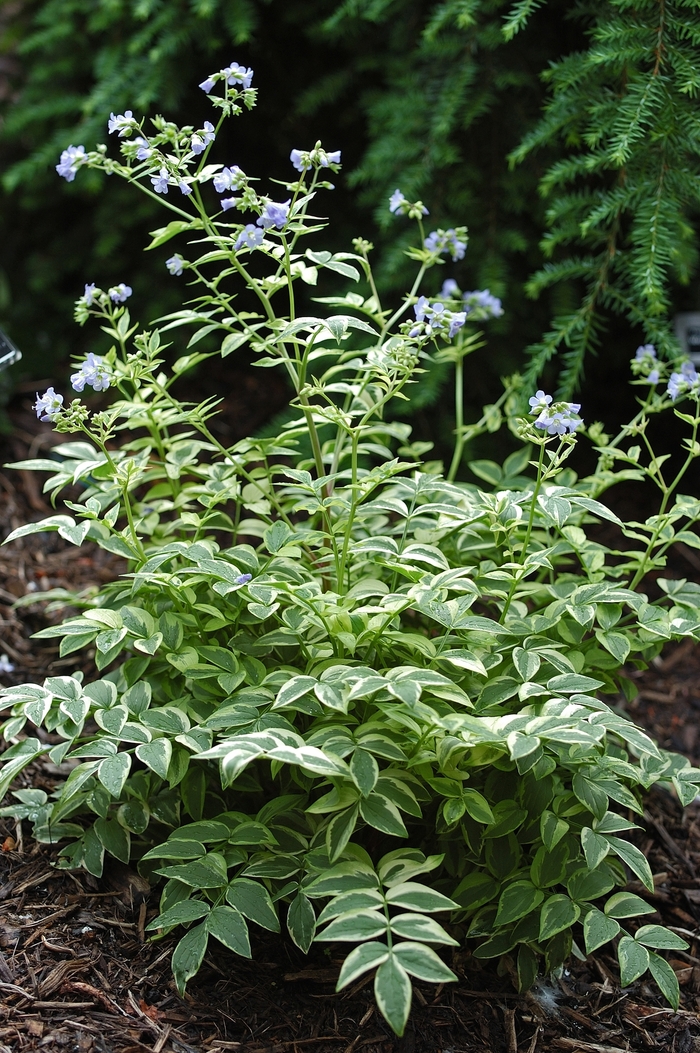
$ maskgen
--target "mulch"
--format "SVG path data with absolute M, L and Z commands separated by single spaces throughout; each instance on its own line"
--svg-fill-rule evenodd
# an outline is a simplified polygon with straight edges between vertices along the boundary
M 526 995 L 517 995 L 506 962 L 500 973 L 494 963 L 481 963 L 462 947 L 448 960 L 460 982 L 437 987 L 416 983 L 412 1015 L 404 1037 L 397 1040 L 374 1007 L 370 977 L 336 995 L 334 988 L 342 958 L 332 949 L 313 948 L 307 957 L 283 937 L 252 931 L 252 962 L 215 948 L 181 1000 L 174 987 L 168 961 L 177 936 L 151 941 L 144 928 L 157 913 L 158 895 L 131 869 L 111 861 L 102 879 L 54 869 L 55 850 L 30 842 L 20 824 L 0 819 L 0 1053 L 34 1051 L 95 1053 L 360 1053 L 617 1053 L 655 1049 L 676 1053 L 700 1053 L 700 802 L 682 810 L 667 792 L 651 792 L 637 843 L 648 857 L 654 875 L 656 915 L 643 920 L 667 925 L 690 942 L 689 952 L 674 952 L 670 960 L 681 986 L 681 1009 L 675 1013 L 645 978 L 621 991 L 615 961 L 606 948 L 584 963 L 574 959 L 559 978 L 546 980 Z M 53 641 L 30 641 L 31 633 L 63 617 L 39 598 L 50 589 L 89 590 L 121 573 L 121 561 L 88 544 L 77 550 L 54 534 L 30 535 L 0 550 L 0 650 L 16 668 L 0 675 L 0 684 L 17 683 L 75 669 L 77 656 L 60 659 Z M 639 697 L 621 707 L 661 743 L 700 764 L 700 650 L 688 642 L 671 646 L 645 673 L 637 674 Z M 32 473 L 0 470 L 0 533 L 53 511 Z M 64 439 L 35 426 L 24 398 L 12 410 L 16 430 L 0 444 L 1 462 L 46 454 L 48 446 Z M 41 763 L 22 781 L 52 789 L 56 772 Z M 16 599 L 35 596 L 37 601 L 15 609 Z

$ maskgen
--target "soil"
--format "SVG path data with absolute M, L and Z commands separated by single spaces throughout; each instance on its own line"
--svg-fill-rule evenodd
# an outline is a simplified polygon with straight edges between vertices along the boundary
M 413 1012 L 404 1038 L 396 1039 L 374 1006 L 371 979 L 366 977 L 339 995 L 334 991 L 341 958 L 318 947 L 305 957 L 286 939 L 254 932 L 252 962 L 220 950 L 209 956 L 182 1000 L 175 991 L 168 963 L 176 936 L 152 943 L 143 930 L 157 911 L 157 894 L 131 869 L 111 862 L 103 879 L 54 869 L 55 852 L 24 839 L 21 824 L 0 819 L 0 1053 L 34 1051 L 92 1053 L 361 1053 L 618 1053 L 658 1049 L 674 1053 L 700 1053 L 700 802 L 682 810 L 669 794 L 654 791 L 648 798 L 639 845 L 649 859 L 654 874 L 656 915 L 644 919 L 665 924 L 689 940 L 689 952 L 674 952 L 669 960 L 680 981 L 681 1008 L 675 1013 L 644 978 L 621 991 L 615 961 L 604 949 L 584 963 L 574 959 L 560 978 L 545 981 L 526 995 L 517 995 L 507 969 L 480 962 L 460 947 L 450 962 L 460 982 L 436 987 L 416 983 Z M 0 674 L 1 684 L 19 683 L 76 668 L 76 656 L 60 660 L 52 641 L 31 641 L 31 633 L 60 619 L 62 613 L 39 598 L 50 589 L 89 590 L 121 573 L 121 561 L 88 544 L 76 549 L 52 533 L 23 538 L 0 550 L 0 649 L 15 669 Z M 630 716 L 661 743 L 700 764 L 700 652 L 690 641 L 670 647 L 638 680 L 639 696 L 625 707 Z M 0 470 L 0 533 L 45 516 L 53 511 L 32 472 Z M 45 454 L 49 446 L 64 440 L 33 420 L 28 397 L 20 397 L 10 412 L 16 429 L 1 444 L 2 463 Z M 33 784 L 52 787 L 52 771 L 45 765 L 32 771 Z M 251 425 L 242 419 L 229 426 L 230 441 Z M 249 414 L 249 399 L 242 399 L 241 417 Z

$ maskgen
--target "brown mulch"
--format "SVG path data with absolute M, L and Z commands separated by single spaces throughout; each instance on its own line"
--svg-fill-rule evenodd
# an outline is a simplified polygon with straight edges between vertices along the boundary
M 157 911 L 158 896 L 130 869 L 110 861 L 104 879 L 54 869 L 55 852 L 24 839 L 21 824 L 0 820 L 0 1053 L 34 1051 L 93 1053 L 227 1053 L 542 1053 L 618 1053 L 656 1049 L 676 1053 L 700 1053 L 700 802 L 682 811 L 668 793 L 651 793 L 638 843 L 650 861 L 655 881 L 653 903 L 659 914 L 643 919 L 668 925 L 690 942 L 689 952 L 674 952 L 670 959 L 681 986 L 681 1010 L 676 1014 L 645 979 L 620 991 L 616 963 L 607 948 L 585 963 L 574 960 L 559 979 L 547 981 L 525 996 L 516 994 L 506 967 L 499 976 L 494 963 L 482 963 L 460 948 L 450 962 L 460 982 L 436 987 L 416 983 L 413 1012 L 404 1038 L 397 1040 L 374 1007 L 371 980 L 365 977 L 339 995 L 334 990 L 341 958 L 335 949 L 315 948 L 305 957 L 286 939 L 251 928 L 254 960 L 242 960 L 216 945 L 182 1000 L 175 991 L 168 961 L 177 935 L 152 943 L 143 930 Z M 0 648 L 16 669 L 0 676 L 0 684 L 16 683 L 74 669 L 78 657 L 59 659 L 53 641 L 30 641 L 31 632 L 60 619 L 61 612 L 47 613 L 45 602 L 13 609 L 15 599 L 59 588 L 78 591 L 100 585 L 120 572 L 121 562 L 89 544 L 77 549 L 53 534 L 32 535 L 0 550 Z M 661 743 L 700 764 L 700 649 L 686 643 L 671 646 L 649 670 L 637 676 L 639 695 L 626 711 Z M 33 475 L 0 469 L 0 533 L 52 512 Z M 15 417 L 20 426 L 4 444 L 1 462 L 45 454 L 49 445 L 63 438 L 35 427 L 25 409 Z M 33 776 L 49 789 L 53 773 L 44 765 Z

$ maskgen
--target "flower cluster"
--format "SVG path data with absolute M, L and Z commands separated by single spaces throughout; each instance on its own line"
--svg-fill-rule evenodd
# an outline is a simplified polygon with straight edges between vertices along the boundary
M 657 354 L 654 345 L 647 344 L 638 347 L 635 353 L 635 356 L 631 363 L 632 371 L 635 376 L 640 376 L 644 382 L 654 385 L 658 384 L 660 377 L 660 371 L 657 365 Z
M 187 196 L 192 193 L 192 189 L 186 179 L 179 179 L 171 175 L 167 167 L 163 166 L 155 174 L 150 177 L 154 191 L 158 194 L 167 195 L 170 185 L 177 185 L 183 195 Z
M 682 364 L 680 372 L 676 372 L 672 373 L 668 381 L 667 392 L 673 401 L 686 394 L 693 395 L 696 399 L 700 394 L 700 377 L 696 371 L 695 366 L 692 362 L 688 360 Z
M 411 218 L 418 218 L 429 214 L 428 209 L 423 205 L 422 201 L 410 202 L 404 195 L 400 189 L 396 189 L 389 199 L 389 211 L 394 214 L 407 215 Z
M 294 168 L 298 171 L 302 173 L 314 167 L 320 167 L 327 168 L 340 165 L 341 159 L 341 151 L 328 152 L 324 150 L 320 141 L 317 142 L 311 151 L 305 151 L 293 149 L 290 154 L 290 160 Z
M 446 308 L 443 303 L 437 302 L 430 304 L 427 297 L 421 296 L 414 306 L 414 310 L 417 324 L 410 329 L 409 336 L 414 337 L 422 335 L 431 337 L 437 332 L 451 340 L 466 322 L 466 312 L 453 312 Z
M 110 300 L 115 303 L 123 303 L 131 296 L 133 291 L 131 287 L 122 283 L 108 289 L 108 295 Z
M 467 248 L 466 233 L 466 228 L 460 227 L 446 230 L 439 229 L 430 233 L 424 242 L 424 247 L 431 252 L 439 254 L 450 254 L 454 261 L 463 259 Z
M 462 293 L 455 279 L 449 278 L 444 281 L 441 289 L 440 296 L 445 299 L 461 298 L 467 315 L 479 320 L 483 320 L 493 317 L 500 317 L 503 313 L 501 300 L 491 294 L 489 289 L 471 291 Z
M 42 396 L 36 395 L 36 401 L 33 407 L 38 418 L 44 422 L 53 422 L 59 415 L 63 407 L 64 396 L 60 394 L 57 394 L 51 385 Z
M 55 167 L 58 174 L 69 182 L 73 181 L 78 170 L 88 159 L 83 145 L 77 146 L 70 145 L 69 147 L 62 151 L 59 162 Z
M 557 435 L 562 436 L 568 433 L 572 434 L 584 423 L 579 415 L 581 404 L 563 402 L 553 403 L 552 397 L 540 389 L 529 399 L 530 413 L 538 418 L 533 422 L 535 427 L 544 431 L 549 435 Z
M 203 153 L 207 146 L 216 139 L 214 125 L 209 121 L 204 121 L 204 127 L 192 136 L 191 145 L 192 153 L 196 155 Z
M 90 352 L 77 373 L 71 375 L 70 379 L 72 387 L 79 392 L 83 391 L 86 384 L 96 391 L 106 390 L 110 385 L 111 378 L 109 368 L 103 363 L 103 359 Z
M 108 130 L 110 134 L 117 132 L 120 138 L 131 135 L 131 132 L 138 127 L 138 122 L 134 119 L 132 110 L 126 110 L 123 115 L 116 115 L 111 112 L 108 124 Z
M 253 75 L 253 69 L 245 67 L 237 63 L 231 63 L 230 66 L 211 75 L 198 85 L 206 94 L 211 94 L 217 82 L 223 79 L 228 86 L 241 85 L 245 90 L 251 87 Z

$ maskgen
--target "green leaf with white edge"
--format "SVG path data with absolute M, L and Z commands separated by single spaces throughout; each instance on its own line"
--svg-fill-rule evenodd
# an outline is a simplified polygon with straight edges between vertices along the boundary
M 289 905 L 287 917 L 287 925 L 289 933 L 293 941 L 303 952 L 307 953 L 315 935 L 316 925 L 316 919 L 312 904 L 306 895 L 301 890 Z
M 172 755 L 172 742 L 167 738 L 163 737 L 137 746 L 135 752 L 140 761 L 162 778 L 166 779 Z
M 177 989 L 181 997 L 184 995 L 186 984 L 198 971 L 202 963 L 208 942 L 208 934 L 205 922 L 188 931 L 177 945 L 172 955 L 171 966 Z
M 231 881 L 226 892 L 226 899 L 229 904 L 250 920 L 270 931 L 279 932 L 280 926 L 276 911 L 269 894 L 266 888 L 257 882 L 244 878 L 238 878 Z
M 650 892 L 654 893 L 654 887 L 652 873 L 647 859 L 640 850 L 628 842 L 614 836 L 606 835 L 605 839 L 608 841 L 611 849 L 633 872 L 642 882 Z
M 41 696 L 26 702 L 23 708 L 24 715 L 37 727 L 41 725 L 51 707 L 52 701 L 52 696 L 50 692 L 43 690 Z
M 365 799 L 375 788 L 379 775 L 379 769 L 376 759 L 372 754 L 361 748 L 357 748 L 354 752 L 350 762 L 350 771 L 353 781 L 362 795 Z
M 381 832 L 389 835 L 407 837 L 407 831 L 397 807 L 385 797 L 377 793 L 372 793 L 370 796 L 360 801 L 359 806 L 360 815 L 368 824 Z
M 130 838 L 129 834 L 116 819 L 98 818 L 94 824 L 94 829 L 104 848 L 114 857 L 124 863 L 130 863 Z
M 411 941 L 394 944 L 393 951 L 394 956 L 409 974 L 425 982 L 440 983 L 457 981 L 458 977 L 445 964 L 433 949 L 423 944 Z
M 546 685 L 549 691 L 567 694 L 593 692 L 598 688 L 603 686 L 603 682 L 584 675 L 568 673 L 565 673 L 554 677 L 548 680 Z
M 643 946 L 657 950 L 687 950 L 689 945 L 684 939 L 664 926 L 656 924 L 649 924 L 640 927 L 635 934 L 634 939 Z
M 678 979 L 674 971 L 668 962 L 653 952 L 649 952 L 649 969 L 661 992 L 674 1010 L 678 1010 L 680 1002 L 680 995 Z
M 331 942 L 336 940 L 342 942 L 358 942 L 373 939 L 387 933 L 388 923 L 385 915 L 378 910 L 372 909 L 363 909 L 345 912 L 332 920 L 322 932 L 315 937 L 316 942 Z
M 393 954 L 380 965 L 376 972 L 374 984 L 374 992 L 377 1005 L 382 1015 L 398 1037 L 403 1035 L 411 1007 L 412 993 L 412 987 L 410 979 L 406 971 Z
M 620 926 L 618 922 L 604 914 L 596 908 L 592 908 L 586 915 L 583 922 L 584 940 L 587 954 L 591 954 L 620 933 Z
M 89 712 L 90 706 L 90 700 L 81 695 L 80 697 L 69 699 L 62 699 L 59 706 L 59 712 L 63 714 L 76 724 L 81 724 L 85 719 Z
M 366 864 L 360 863 L 357 859 L 350 862 L 345 862 L 338 864 L 331 869 L 322 873 L 305 888 L 305 892 L 311 897 L 324 897 L 336 895 L 351 891 L 377 887 L 377 877 L 373 870 Z
M 155 873 L 170 878 L 175 878 L 179 881 L 194 888 L 218 888 L 224 886 L 227 880 L 226 868 L 224 861 L 223 873 L 219 858 L 212 859 L 212 853 L 209 856 L 194 860 L 181 865 L 176 865 L 159 868 Z
M 540 919 L 539 941 L 544 941 L 572 926 L 578 919 L 580 915 L 580 908 L 565 894 L 555 894 L 547 899 L 541 908 Z
M 205 921 L 207 932 L 214 937 L 227 948 L 240 956 L 248 958 L 252 957 L 248 933 L 247 925 L 243 916 L 237 909 L 226 905 L 220 905 L 212 908 Z
M 94 718 L 99 727 L 111 735 L 119 736 L 129 716 L 128 709 L 122 705 L 118 705 L 108 709 L 99 709 L 95 711 Z
M 440 893 L 420 883 L 414 882 L 405 882 L 392 886 L 386 893 L 386 900 L 390 904 L 410 910 L 425 913 L 431 913 L 459 909 L 459 904 Z
M 352 835 L 355 829 L 359 812 L 358 806 L 355 805 L 338 813 L 329 823 L 326 833 L 326 844 L 330 861 L 334 862 L 340 857 Z
M 615 894 L 608 899 L 604 907 L 605 914 L 610 917 L 620 919 L 655 913 L 655 908 L 640 897 L 632 893 L 623 891 Z
M 624 634 L 617 632 L 605 632 L 601 630 L 596 630 L 596 637 L 599 643 L 622 665 L 626 660 L 629 655 L 631 648 L 630 640 Z
M 650 957 L 647 949 L 630 937 L 626 935 L 621 937 L 617 948 L 618 960 L 620 968 L 620 981 L 622 987 L 626 987 L 644 974 L 650 966 Z
M 549 810 L 545 810 L 542 814 L 540 822 L 540 830 L 544 846 L 551 851 L 567 833 L 569 829 L 569 824 Z
M 462 791 L 461 799 L 469 816 L 477 822 L 486 825 L 491 825 L 496 821 L 492 810 L 485 797 L 477 791 L 468 787 Z
M 610 850 L 610 846 L 607 839 L 603 836 L 596 833 L 589 827 L 584 827 L 581 832 L 581 841 L 585 856 L 587 865 L 590 870 L 595 870 L 600 863 L 606 856 Z
M 207 915 L 211 909 L 211 905 L 200 900 L 187 899 L 178 903 L 157 917 L 146 926 L 146 931 L 161 929 L 169 929 L 181 924 L 187 924 L 199 920 Z
M 121 752 L 106 758 L 101 763 L 97 771 L 97 776 L 100 782 L 114 798 L 119 798 L 131 768 L 132 759 L 129 754 Z
M 385 944 L 376 942 L 363 943 L 351 951 L 343 963 L 335 990 L 340 991 L 368 971 L 380 965 L 389 958 L 389 950 Z
M 338 916 L 360 910 L 373 910 L 382 909 L 384 905 L 384 897 L 376 890 L 367 889 L 344 893 L 335 897 L 331 901 L 322 911 L 317 920 L 318 925 L 323 924 Z
M 207 854 L 203 844 L 195 840 L 181 839 L 173 837 L 161 845 L 155 847 L 144 854 L 141 860 L 154 859 L 166 860 L 167 859 L 186 860 L 200 858 Z
M 433 919 L 417 913 L 403 913 L 393 917 L 390 922 L 391 932 L 409 940 L 458 946 L 458 942 L 451 937 L 440 924 Z
M 596 819 L 603 819 L 608 809 L 609 799 L 605 791 L 592 780 L 577 772 L 572 778 L 572 788 L 575 795 L 582 804 L 593 814 Z
M 494 925 L 500 926 L 508 925 L 523 918 L 537 908 L 542 902 L 545 894 L 529 880 L 518 880 L 507 886 L 501 894 L 498 905 L 498 909 Z
M 532 681 L 539 669 L 541 664 L 541 658 L 536 652 L 526 650 L 521 647 L 517 647 L 513 649 L 512 658 L 519 675 L 523 682 Z

